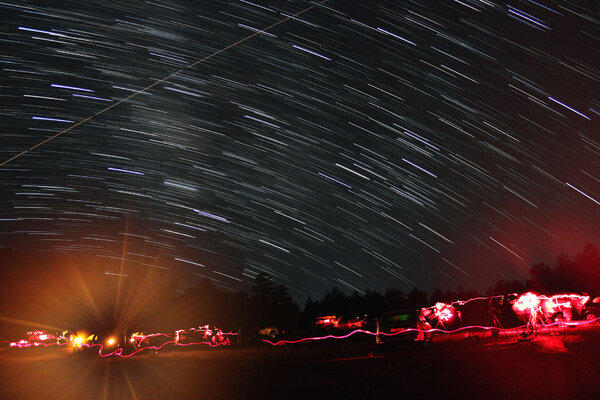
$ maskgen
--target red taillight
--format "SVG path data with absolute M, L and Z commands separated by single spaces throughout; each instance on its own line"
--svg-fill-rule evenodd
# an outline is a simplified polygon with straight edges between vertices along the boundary
M 391 328 L 390 331 L 392 333 L 400 332 L 406 330 L 406 328 Z

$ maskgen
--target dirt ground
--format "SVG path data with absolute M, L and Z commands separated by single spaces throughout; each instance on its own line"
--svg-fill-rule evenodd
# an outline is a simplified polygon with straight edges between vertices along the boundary
M 436 338 L 431 346 L 425 348 L 408 343 L 384 352 L 377 351 L 372 336 L 358 335 L 343 341 L 330 340 L 274 347 L 266 344 L 224 348 L 166 348 L 157 354 L 146 352 L 127 359 L 115 358 L 100 359 L 96 353 L 74 355 L 52 349 L 4 350 L 0 352 L 0 399 L 50 399 L 54 400 L 87 399 L 305 399 L 403 398 L 520 399 L 600 399 L 600 325 L 565 329 L 559 332 L 542 332 L 533 340 L 519 341 L 517 335 L 502 335 L 498 337 L 466 338 L 463 334 Z

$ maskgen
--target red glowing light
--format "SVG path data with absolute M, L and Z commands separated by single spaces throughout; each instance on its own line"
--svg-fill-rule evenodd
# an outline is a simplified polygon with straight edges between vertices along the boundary
M 494 326 L 478 326 L 474 325 L 466 326 L 453 330 L 440 329 L 392 328 L 389 333 L 383 332 L 373 332 L 357 329 L 345 335 L 339 336 L 330 335 L 315 337 L 308 337 L 296 340 L 282 340 L 275 342 L 266 339 L 262 341 L 274 346 L 330 339 L 345 339 L 355 334 L 360 333 L 371 335 L 391 336 L 414 333 L 421 334 L 435 332 L 445 334 L 451 334 L 463 331 L 470 331 L 477 330 L 503 332 L 517 332 L 526 328 L 530 329 L 536 326 L 538 321 L 542 320 L 542 325 L 548 328 L 561 324 L 565 326 L 577 326 L 600 321 L 600 317 L 585 321 L 559 321 L 547 324 L 543 319 L 540 308 L 553 311 L 563 311 L 571 308 L 572 304 L 578 304 L 580 308 L 589 300 L 589 296 L 573 295 L 558 295 L 550 297 L 538 295 L 530 292 L 522 295 L 513 305 L 514 311 L 518 314 L 529 314 L 529 320 L 527 324 L 517 327 L 505 329 Z M 435 319 L 439 320 L 438 326 L 444 327 L 443 322 L 447 322 L 460 314 L 454 309 L 453 304 L 463 305 L 473 300 L 505 298 L 500 296 L 479 297 L 463 301 L 455 301 L 450 304 L 438 303 L 432 307 L 421 309 L 421 316 L 424 320 Z M 327 317 L 322 317 L 316 321 L 320 326 Z M 431 326 L 423 324 L 421 328 Z
M 538 307 L 540 303 L 540 300 L 537 295 L 531 292 L 527 292 L 519 297 L 515 303 L 514 302 L 513 309 L 518 313 L 523 313 L 525 312 L 530 313 Z
M 449 305 L 439 302 L 435 304 L 434 309 L 434 314 L 436 318 L 441 321 L 446 322 L 450 321 L 454 316 L 453 308 Z
M 329 315 L 331 316 L 326 316 L 318 317 L 315 324 L 323 328 L 337 328 L 341 319 L 340 317 Z
M 554 314 L 559 306 L 553 299 L 546 299 L 543 304 L 543 308 L 545 312 L 550 314 Z
M 549 328 L 553 326 L 574 326 L 593 323 L 600 320 L 593 315 L 588 320 L 571 322 L 572 317 L 578 318 L 583 316 L 584 306 L 590 299 L 588 295 L 565 294 L 546 296 L 529 292 L 520 296 L 512 306 L 515 313 L 526 316 L 528 320 L 527 324 L 516 328 L 505 329 L 494 326 L 466 326 L 453 330 L 446 330 L 446 323 L 454 318 L 461 319 L 460 311 L 454 308 L 454 304 L 462 305 L 477 299 L 492 299 L 504 296 L 480 297 L 463 301 L 457 301 L 447 304 L 440 302 L 431 307 L 422 309 L 419 317 L 423 319 L 421 324 L 415 323 L 415 328 L 391 328 L 390 333 L 382 332 L 373 332 L 357 329 L 345 335 L 339 336 L 330 335 L 318 337 L 308 337 L 293 341 L 283 340 L 276 342 L 266 340 L 262 341 L 275 346 L 330 339 L 345 339 L 356 334 L 391 336 L 415 333 L 420 334 L 431 333 L 452 334 L 457 332 L 478 330 L 515 333 L 525 328 L 529 331 L 528 338 L 535 337 L 537 327 Z M 98 355 L 103 358 L 113 356 L 126 358 L 147 350 L 157 351 L 168 345 L 184 347 L 200 345 L 215 347 L 231 345 L 229 337 L 238 333 L 225 333 L 217 328 L 207 325 L 187 330 L 177 330 L 173 334 L 159 333 L 148 334 L 134 333 L 129 339 L 136 351 L 124 355 L 125 348 L 113 348 L 117 341 L 112 337 L 106 343 L 115 350 L 103 355 L 102 351 L 107 347 L 102 344 L 88 344 L 96 335 L 90 335 L 86 339 L 85 335 L 71 336 L 68 343 L 66 339 L 66 332 L 56 336 L 40 331 L 27 332 L 27 339 L 9 343 L 11 348 L 19 348 L 69 344 L 79 347 L 91 348 L 98 346 Z M 325 327 L 332 327 L 336 328 L 356 323 L 358 319 L 340 323 L 341 318 L 334 316 L 325 316 L 317 319 L 316 324 Z M 149 339 L 164 335 L 165 341 L 157 345 L 149 345 Z M 437 321 L 436 329 L 431 329 L 432 321 Z M 203 340 L 195 342 L 194 337 Z M 49 339 L 56 342 L 48 343 Z
M 131 353 L 124 354 L 124 348 L 119 348 L 109 353 L 102 354 L 104 347 L 102 344 L 98 344 L 90 345 L 85 344 L 82 346 L 89 348 L 98 347 L 98 352 L 99 356 L 103 358 L 115 356 L 123 358 L 128 358 L 133 356 L 139 353 L 144 351 L 151 350 L 157 351 L 162 349 L 168 345 L 172 345 L 182 347 L 205 345 L 206 346 L 213 347 L 226 346 L 230 344 L 230 343 L 227 337 L 226 340 L 217 343 L 205 342 L 178 343 L 174 340 L 170 340 L 163 343 L 157 346 L 148 346 L 142 347 L 138 349 Z M 165 334 L 153 334 L 156 336 L 167 335 Z M 229 333 L 226 335 L 237 335 L 234 333 Z

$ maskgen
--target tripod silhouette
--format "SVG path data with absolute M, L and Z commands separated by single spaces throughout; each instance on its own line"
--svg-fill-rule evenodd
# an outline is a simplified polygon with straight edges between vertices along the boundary
M 481 338 L 484 337 L 487 330 L 491 331 L 491 336 L 499 336 L 500 330 L 504 329 L 497 315 L 501 312 L 499 305 L 493 303 L 494 298 L 490 298 L 488 302 L 488 317 L 486 321 L 485 327 L 490 328 L 497 328 L 495 329 L 487 329 L 482 332 Z M 500 305 L 504 299 L 500 298 Z
M 485 326 L 497 328 L 499 329 L 491 329 L 491 335 L 494 336 L 498 336 L 503 327 L 499 319 L 497 314 L 499 310 L 491 305 L 491 300 L 493 299 L 490 299 L 490 306 L 488 310 L 488 319 Z

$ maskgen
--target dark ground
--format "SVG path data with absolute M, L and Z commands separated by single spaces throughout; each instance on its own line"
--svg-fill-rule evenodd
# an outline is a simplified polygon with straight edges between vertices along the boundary
M 555 336 L 543 331 L 535 340 L 521 342 L 513 335 L 466 340 L 462 334 L 443 338 L 437 338 L 428 350 L 410 345 L 382 353 L 376 352 L 373 337 L 362 336 L 343 341 L 323 341 L 277 347 L 263 345 L 223 348 L 171 348 L 156 355 L 148 353 L 125 359 L 113 358 L 101 359 L 94 354 L 72 355 L 54 349 L 0 350 L 0 399 L 50 399 L 54 400 L 87 399 L 288 399 L 386 398 L 537 399 L 600 399 L 600 325 L 565 329 Z

